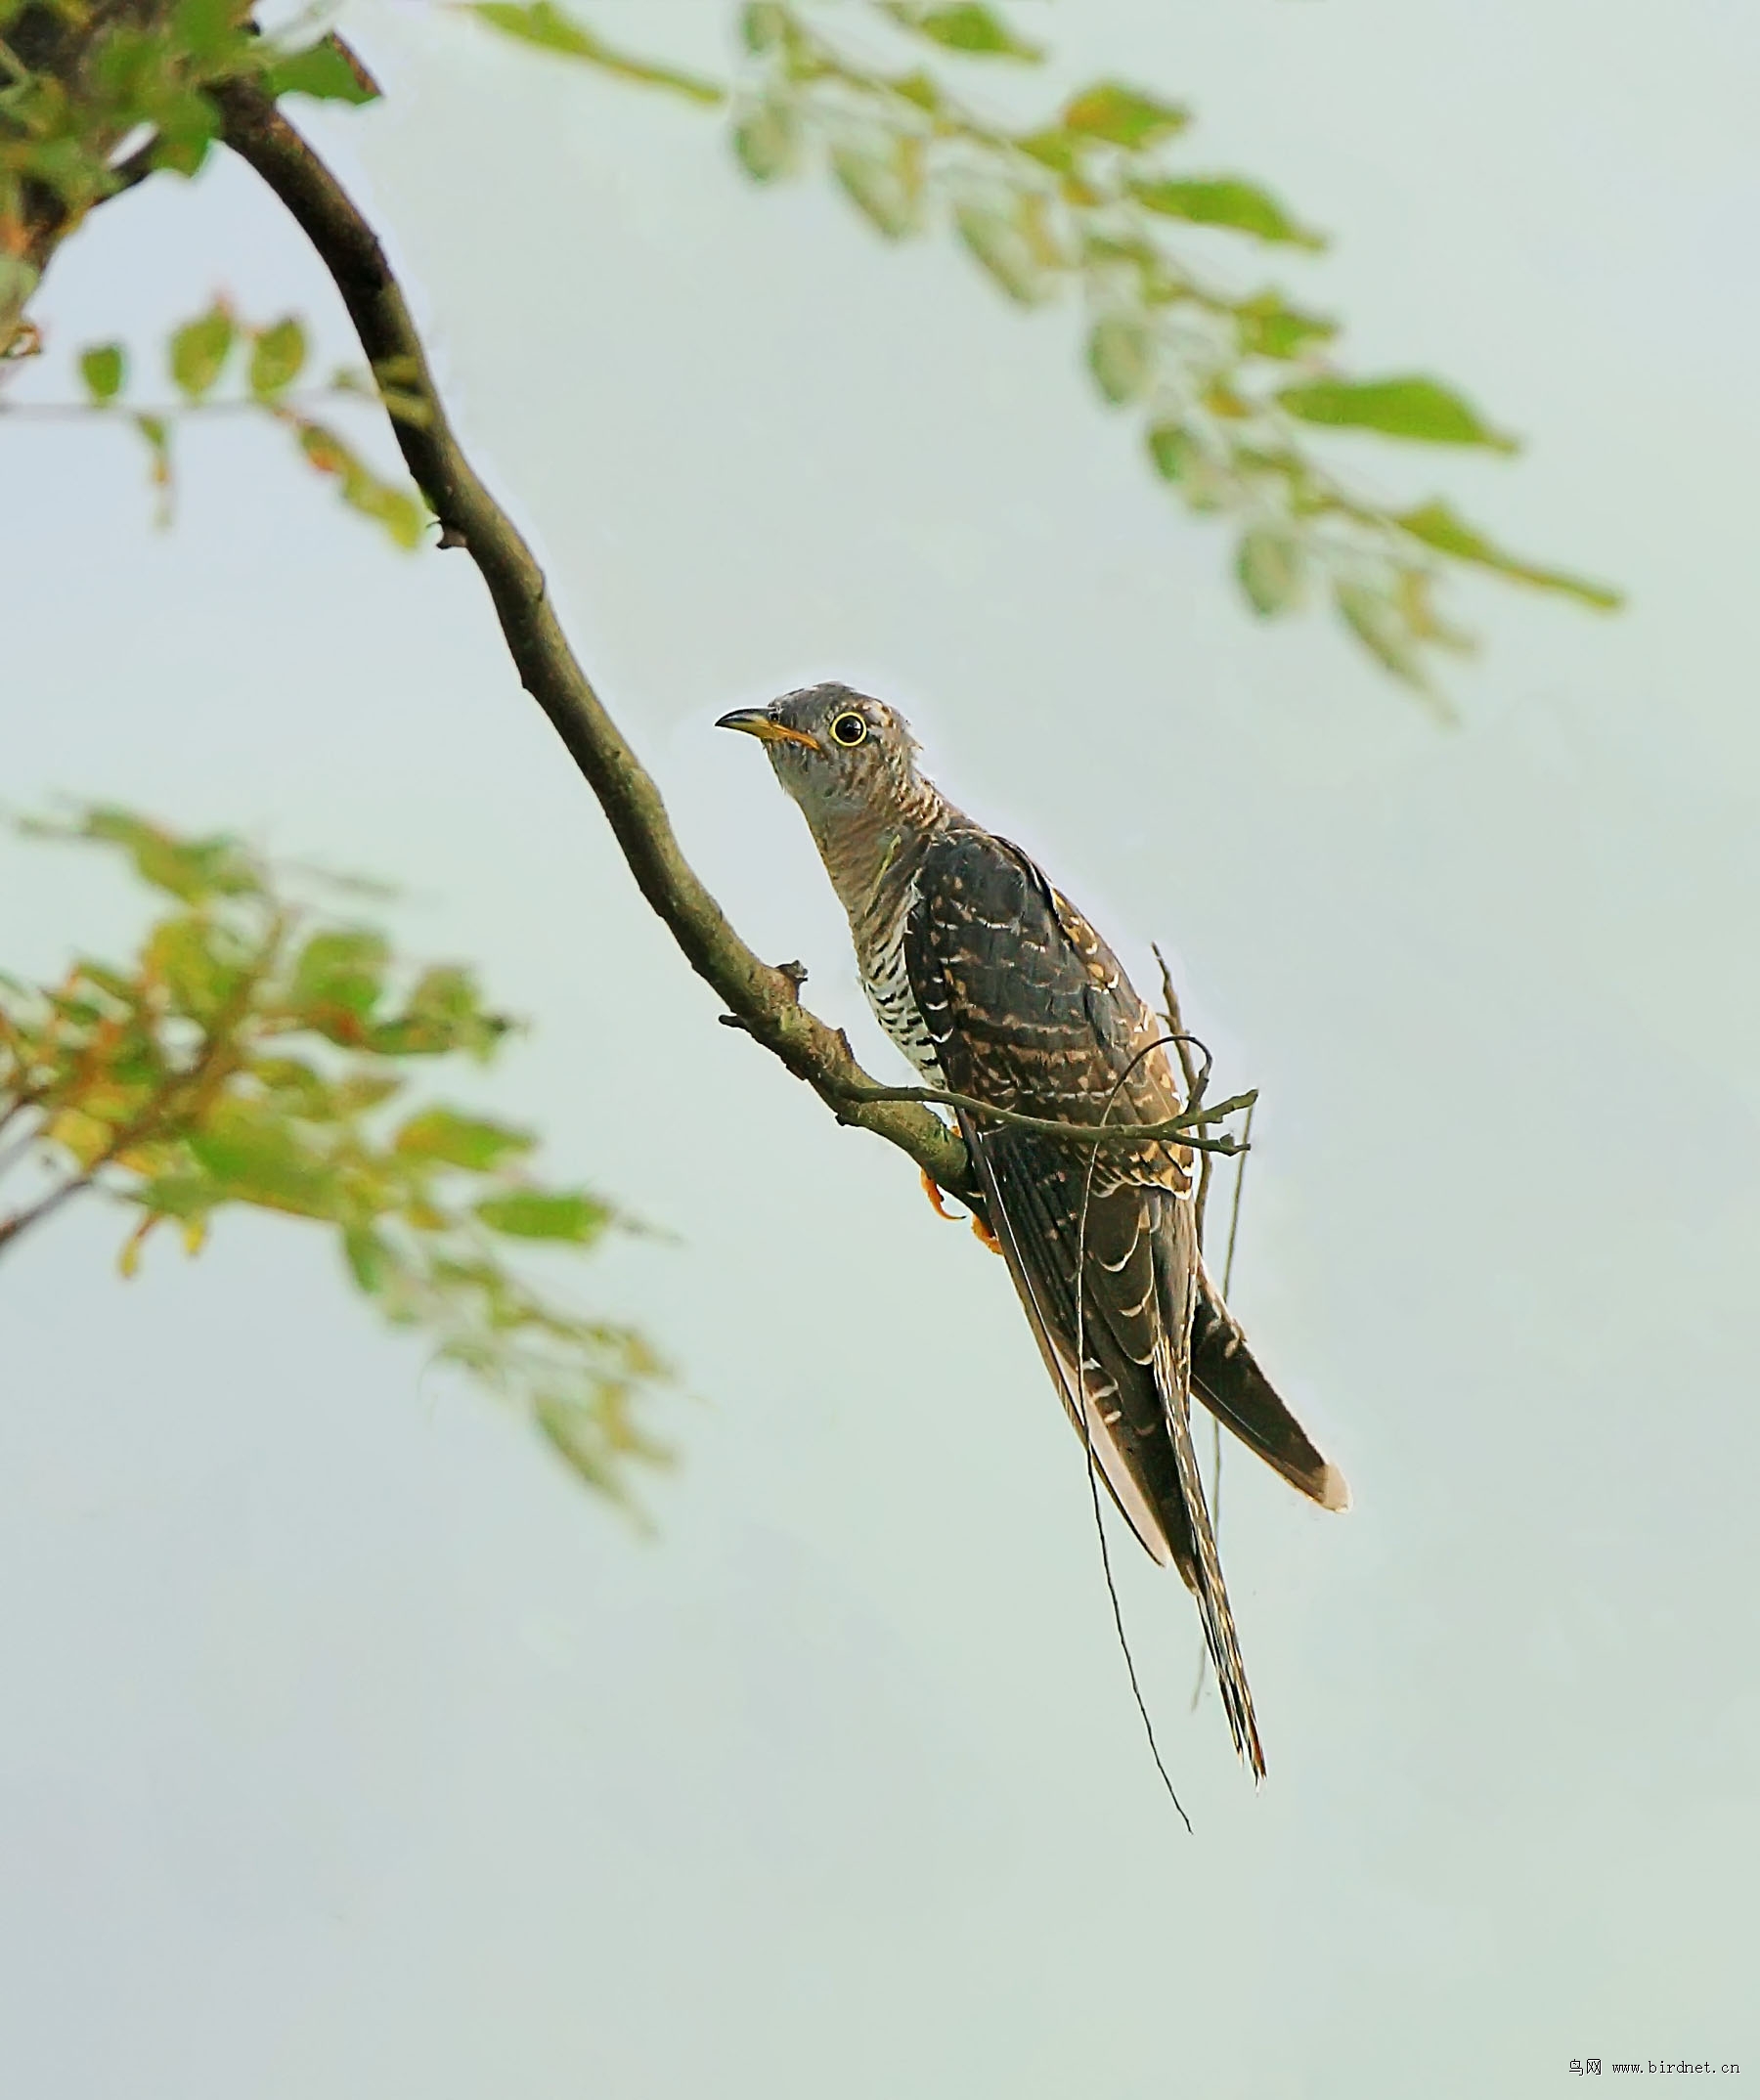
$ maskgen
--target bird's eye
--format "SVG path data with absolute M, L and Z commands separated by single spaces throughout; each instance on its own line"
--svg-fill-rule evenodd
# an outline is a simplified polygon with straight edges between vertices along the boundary
M 829 733 L 834 742 L 841 747 L 853 749 L 864 743 L 870 734 L 869 725 L 865 718 L 858 712 L 850 711 L 839 715 L 830 722 Z

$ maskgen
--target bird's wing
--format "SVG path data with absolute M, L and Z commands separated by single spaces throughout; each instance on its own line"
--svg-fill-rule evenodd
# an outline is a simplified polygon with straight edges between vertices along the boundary
M 1009 1269 L 1049 1370 L 1111 1492 L 1148 1552 L 1176 1565 L 1195 1596 L 1238 1750 L 1262 1772 L 1256 1727 L 1193 1449 L 1189 1419 L 1192 1323 L 1198 1273 L 1190 1152 L 1165 1140 L 1094 1151 L 960 1113 Z M 913 997 L 949 1088 L 1000 1107 L 1071 1122 L 1149 1123 L 1179 1113 L 1180 1095 L 1152 1020 L 1107 946 L 1020 850 L 974 827 L 946 832 L 925 853 L 905 932 L 904 958 Z

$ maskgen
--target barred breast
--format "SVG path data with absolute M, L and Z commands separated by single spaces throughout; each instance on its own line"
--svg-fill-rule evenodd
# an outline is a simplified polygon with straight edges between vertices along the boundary
M 933 1039 L 911 990 L 904 959 L 905 932 L 918 901 L 918 884 L 913 880 L 902 896 L 898 909 L 879 927 L 865 926 L 858 930 L 858 947 L 863 989 L 882 1028 L 931 1087 L 944 1088 L 946 1082 Z

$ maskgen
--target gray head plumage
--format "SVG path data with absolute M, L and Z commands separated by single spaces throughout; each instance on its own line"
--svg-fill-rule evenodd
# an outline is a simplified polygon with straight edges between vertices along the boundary
M 860 816 L 920 809 L 927 786 L 916 766 L 918 747 L 902 716 L 884 702 L 832 680 L 785 693 L 763 709 L 738 710 L 720 719 L 718 725 L 754 735 L 764 742 L 779 782 L 802 809 L 814 828 Z

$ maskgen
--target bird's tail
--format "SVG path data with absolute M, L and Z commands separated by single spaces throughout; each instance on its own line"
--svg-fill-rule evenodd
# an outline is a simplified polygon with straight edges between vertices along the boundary
M 1250 1688 L 1206 1499 L 1190 1423 L 1190 1407 L 1181 1382 L 1169 1378 L 1165 1387 L 1167 1420 L 1189 1536 L 1175 1555 L 1181 1573 L 1194 1596 L 1235 1748 L 1258 1780 L 1264 1776 L 1265 1764 Z
M 1346 1509 L 1350 1500 L 1343 1474 L 1318 1451 L 1261 1370 L 1212 1279 L 1200 1262 L 1191 1338 L 1191 1383 L 1193 1392 L 1231 1431 L 1297 1488 L 1327 1509 Z

